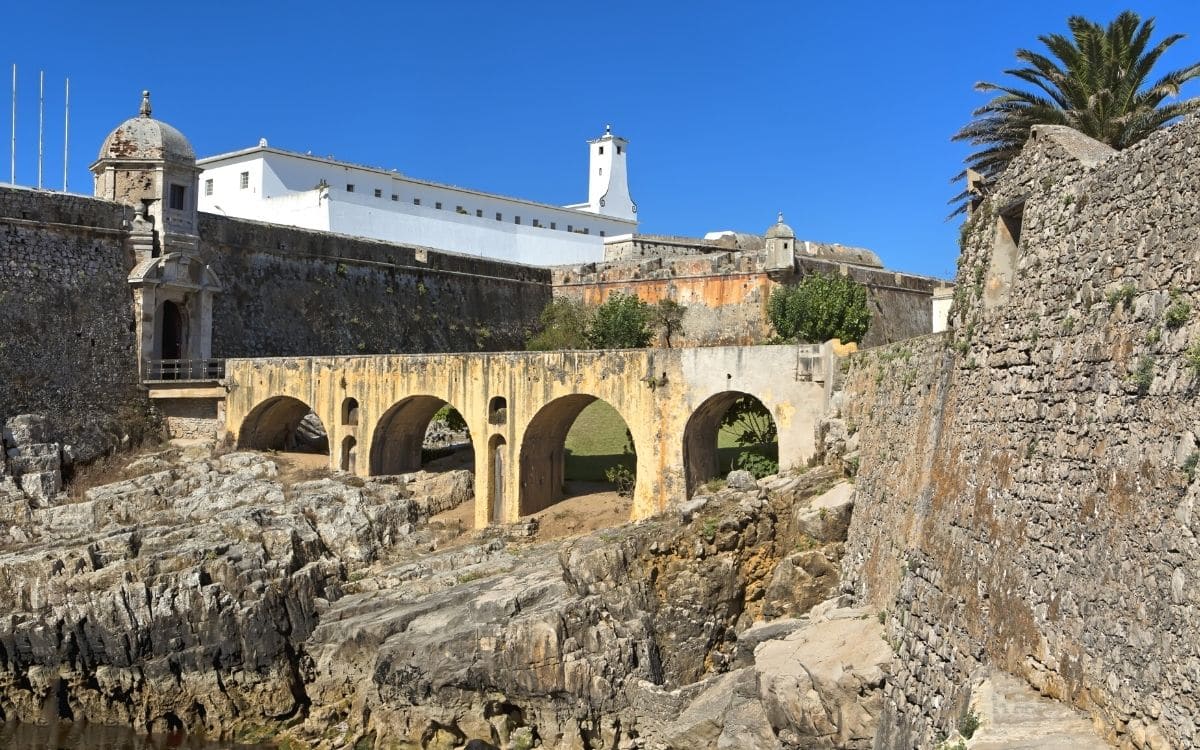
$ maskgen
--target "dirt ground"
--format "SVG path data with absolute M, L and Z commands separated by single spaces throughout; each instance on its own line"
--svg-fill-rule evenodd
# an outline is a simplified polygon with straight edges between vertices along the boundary
M 573 481 L 567 483 L 568 496 L 556 504 L 533 515 L 539 522 L 538 530 L 532 541 L 544 541 L 581 535 L 600 529 L 621 525 L 629 520 L 632 507 L 632 498 L 619 496 L 607 483 Z M 432 517 L 430 523 L 441 523 L 448 527 L 459 525 L 467 533 L 474 528 L 474 510 L 472 502 L 466 502 L 455 508 Z

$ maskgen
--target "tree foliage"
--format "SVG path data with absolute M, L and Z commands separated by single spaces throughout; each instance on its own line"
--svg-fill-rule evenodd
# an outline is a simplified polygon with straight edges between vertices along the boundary
M 650 308 L 651 326 L 662 334 L 666 348 L 672 348 L 672 336 L 676 334 L 682 334 L 684 331 L 682 322 L 686 307 L 671 299 L 662 299 Z
M 649 325 L 651 317 L 650 306 L 635 295 L 616 293 L 596 308 L 588 338 L 592 348 L 604 349 L 642 348 L 649 345 L 652 335 Z
M 1200 64 L 1194 63 L 1152 79 L 1150 74 L 1164 52 L 1185 35 L 1173 34 L 1151 46 L 1154 18 L 1142 21 L 1136 13 L 1124 11 L 1106 27 L 1078 15 L 1067 20 L 1070 35 L 1048 34 L 1037 37 L 1049 54 L 1019 48 L 1015 55 L 1024 66 L 1003 71 L 1024 84 L 976 83 L 976 89 L 996 96 L 972 113 L 974 119 L 955 134 L 952 140 L 965 141 L 978 149 L 966 158 L 967 169 L 980 173 L 986 182 L 995 178 L 1021 150 L 1035 124 L 1066 125 L 1117 149 L 1128 147 L 1177 118 L 1200 109 L 1200 98 L 1167 102 L 1168 97 L 1178 97 L 1183 84 L 1200 76 Z M 952 200 L 958 204 L 955 214 L 966 210 L 966 190 Z M 955 177 L 962 180 L 966 170 Z
M 747 470 L 758 479 L 778 472 L 777 425 L 770 413 L 758 399 L 748 395 L 742 395 L 733 403 L 722 417 L 720 429 L 732 435 L 735 443 L 744 449 L 734 459 L 733 468 Z
M 541 330 L 527 341 L 527 350 L 542 351 L 589 348 L 589 334 L 592 324 L 593 310 L 580 301 L 563 297 L 555 297 L 546 305 L 540 316 Z
M 869 328 L 871 317 L 867 302 L 867 292 L 864 286 L 844 276 L 829 274 L 813 274 L 805 276 L 798 284 L 776 287 L 768 301 L 768 316 L 779 337 L 785 340 L 803 343 L 820 343 L 836 337 L 844 342 L 860 342 Z

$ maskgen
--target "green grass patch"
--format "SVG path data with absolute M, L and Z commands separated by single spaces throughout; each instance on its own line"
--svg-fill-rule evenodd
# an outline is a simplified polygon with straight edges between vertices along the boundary
M 635 468 L 635 457 L 623 452 L 627 443 L 626 425 L 618 412 L 606 402 L 597 400 L 583 409 L 568 432 L 566 439 L 565 478 L 571 480 L 606 482 L 606 472 L 614 466 L 623 465 L 632 470 Z M 741 447 L 735 441 L 738 428 L 719 429 L 717 437 L 719 466 L 722 476 L 730 471 L 734 460 L 744 450 L 755 449 L 774 460 L 778 460 L 777 445 Z

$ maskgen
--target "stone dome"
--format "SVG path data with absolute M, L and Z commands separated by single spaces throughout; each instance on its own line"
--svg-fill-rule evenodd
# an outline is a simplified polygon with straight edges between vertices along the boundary
M 150 160 L 195 163 L 195 153 L 193 147 L 184 135 L 172 126 L 152 118 L 148 91 L 144 91 L 139 116 L 127 120 L 110 133 L 105 139 L 99 153 L 98 160 Z
M 766 239 L 779 238 L 795 239 L 795 234 L 792 228 L 783 222 L 783 213 L 779 211 L 777 223 L 771 226 L 765 233 Z

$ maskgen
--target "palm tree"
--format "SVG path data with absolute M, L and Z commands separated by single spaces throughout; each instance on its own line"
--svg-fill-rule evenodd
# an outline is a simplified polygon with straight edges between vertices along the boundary
M 1200 62 L 1175 70 L 1149 83 L 1151 71 L 1164 52 L 1185 35 L 1172 34 L 1148 49 L 1155 19 L 1142 20 L 1134 11 L 1124 11 L 1106 27 L 1077 15 L 1067 19 L 1071 38 L 1057 33 L 1037 37 L 1051 56 L 1020 48 L 1015 55 L 1026 67 L 1003 71 L 1034 88 L 1030 90 L 987 82 L 976 83 L 976 90 L 998 94 L 972 113 L 974 118 L 951 138 L 980 148 L 965 159 L 968 168 L 954 178 L 957 182 L 970 170 L 979 173 L 986 183 L 1000 173 L 1022 148 L 1034 124 L 1064 124 L 1117 149 L 1128 147 L 1177 118 L 1200 109 L 1200 98 L 1164 103 L 1168 97 L 1177 97 L 1183 84 L 1200 76 Z M 951 200 L 959 203 L 954 214 L 966 210 L 966 190 Z

